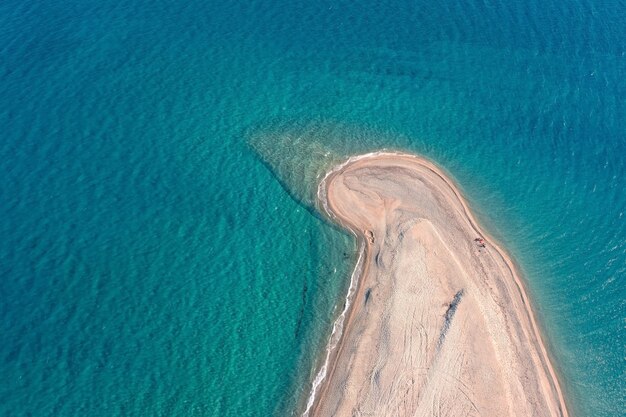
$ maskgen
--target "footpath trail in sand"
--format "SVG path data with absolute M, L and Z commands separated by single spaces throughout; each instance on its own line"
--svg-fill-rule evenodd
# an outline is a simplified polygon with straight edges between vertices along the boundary
M 406 154 L 377 153 L 351 160 L 331 173 L 322 184 L 327 210 L 334 219 L 354 232 L 365 245 L 365 258 L 357 289 L 348 312 L 341 340 L 329 359 L 327 376 L 318 390 L 310 415 L 317 416 L 568 416 L 559 385 L 543 344 L 524 289 L 509 257 L 481 231 L 456 187 L 436 166 L 424 159 Z M 484 238 L 485 248 L 474 239 Z

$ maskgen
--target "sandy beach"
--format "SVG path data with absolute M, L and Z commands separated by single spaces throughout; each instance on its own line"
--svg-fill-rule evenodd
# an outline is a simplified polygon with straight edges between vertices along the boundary
M 313 416 L 568 416 L 563 397 L 522 283 L 510 258 L 478 225 L 456 187 L 433 163 L 412 155 L 392 153 L 376 153 L 352 159 L 332 171 L 320 185 L 320 198 L 330 217 L 355 234 L 364 249 L 358 266 L 356 282 L 337 346 L 329 352 L 324 374 L 305 414 Z

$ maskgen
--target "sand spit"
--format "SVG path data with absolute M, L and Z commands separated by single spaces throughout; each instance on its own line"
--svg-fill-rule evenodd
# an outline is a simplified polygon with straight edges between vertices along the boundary
M 481 231 L 457 189 L 436 166 L 424 159 L 407 154 L 377 153 L 353 158 L 333 170 L 321 183 L 319 197 L 331 217 L 356 235 L 364 249 L 346 309 L 335 325 L 344 329 L 339 335 L 334 331 L 325 363 L 317 378 L 305 415 L 326 416 L 568 416 L 560 388 L 540 335 L 522 284 L 509 257 Z

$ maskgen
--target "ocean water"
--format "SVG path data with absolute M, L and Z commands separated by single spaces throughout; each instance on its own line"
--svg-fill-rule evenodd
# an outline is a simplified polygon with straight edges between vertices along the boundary
M 273 1 L 29 1 L 4 0 L 0 8 L 0 416 L 296 416 L 301 412 L 335 319 L 342 305 L 357 248 L 351 238 L 317 215 L 312 197 L 317 175 L 332 162 L 352 154 L 383 148 L 417 152 L 435 160 L 457 181 L 484 225 L 511 253 L 523 272 L 573 416 L 621 416 L 626 407 L 626 6 L 618 2 L 563 0 L 423 2 Z

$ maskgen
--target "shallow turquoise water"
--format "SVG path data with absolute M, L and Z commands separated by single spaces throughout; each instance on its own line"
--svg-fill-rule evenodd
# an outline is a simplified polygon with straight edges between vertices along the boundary
M 505 245 L 520 264 L 564 384 L 566 396 L 577 416 L 619 416 L 626 407 L 625 325 L 626 321 L 626 105 L 625 10 L 618 4 L 570 0 L 510 5 L 506 2 L 404 3 L 383 7 L 372 2 L 250 2 L 245 4 L 198 2 L 6 2 L 0 4 L 0 294 L 0 415 L 5 416 L 242 416 L 294 415 L 311 379 L 345 289 L 355 248 L 350 239 L 315 216 L 306 203 L 312 184 L 297 182 L 293 161 L 310 162 L 305 145 L 320 143 L 340 155 L 386 147 L 423 153 L 445 167 L 459 183 L 483 222 Z M 262 136 L 267 164 L 248 144 L 249 138 Z M 300 137 L 301 147 L 280 146 L 285 135 Z

